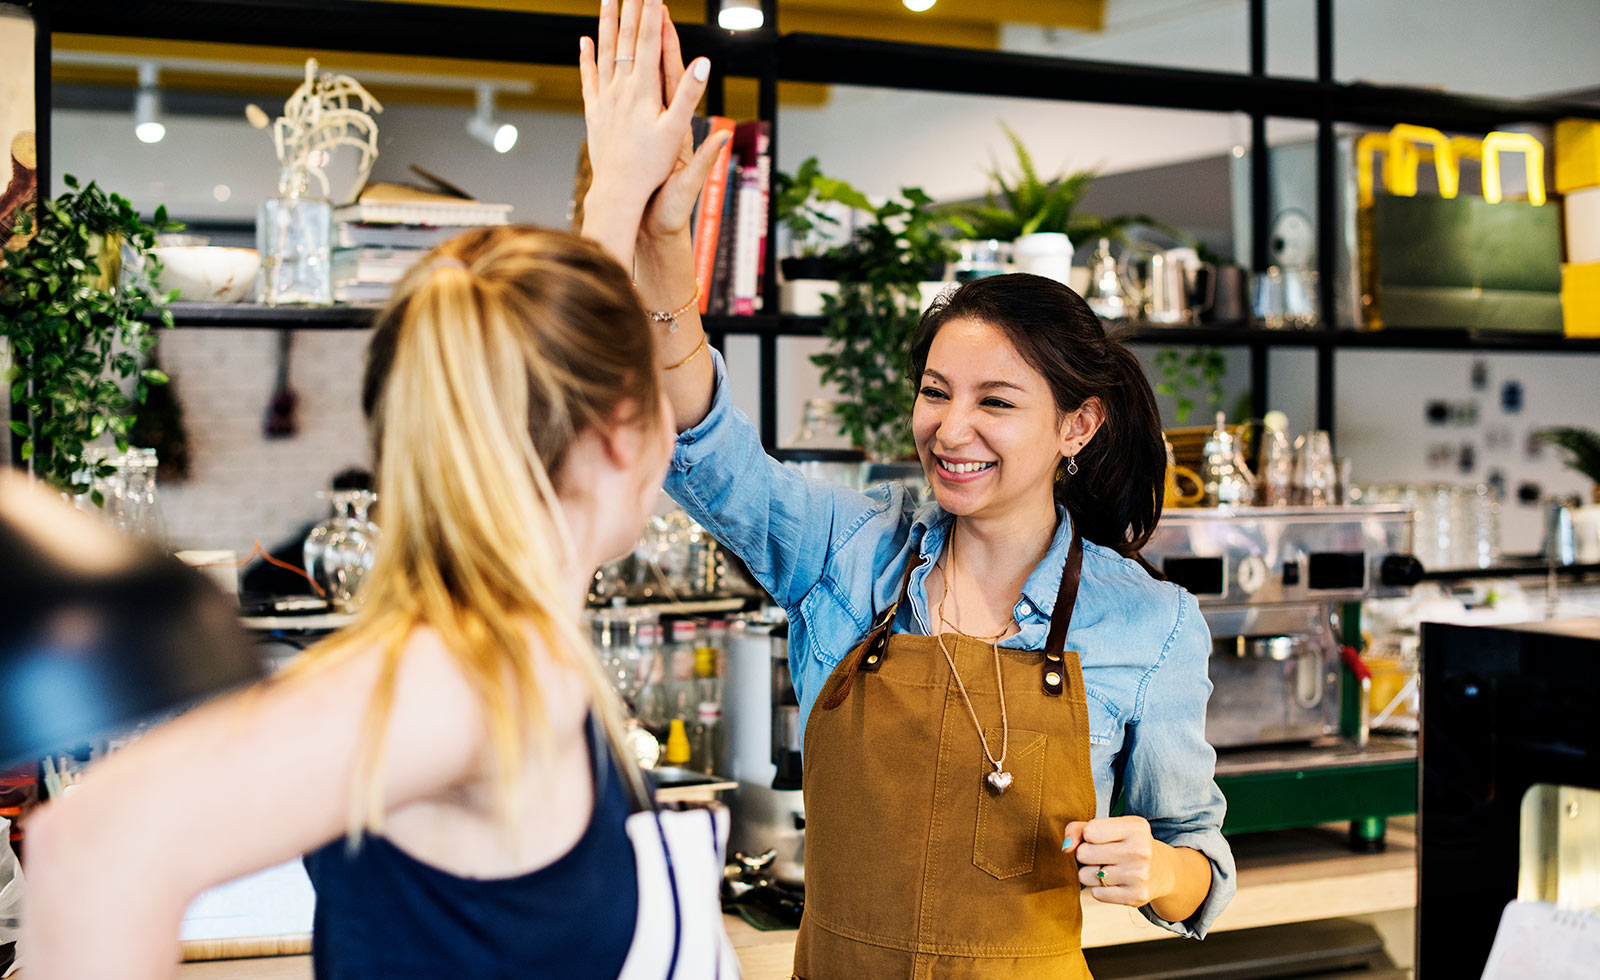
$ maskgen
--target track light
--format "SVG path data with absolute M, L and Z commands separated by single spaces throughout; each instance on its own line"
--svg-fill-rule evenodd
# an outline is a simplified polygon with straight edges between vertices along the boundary
M 516 145 L 519 133 L 516 126 L 509 123 L 496 123 L 494 119 L 494 106 L 495 90 L 492 85 L 479 83 L 476 87 L 476 111 L 467 123 L 467 131 L 474 138 L 490 146 L 498 153 L 506 153 Z
M 167 130 L 160 120 L 160 97 L 157 85 L 158 72 L 157 65 L 152 62 L 142 62 L 138 68 L 139 87 L 136 92 L 134 105 L 136 122 L 135 134 L 140 141 L 149 144 L 157 143 L 163 140 Z
M 718 15 L 718 25 L 723 29 L 733 31 L 745 31 L 761 29 L 764 25 L 764 14 L 759 0 L 723 0 Z

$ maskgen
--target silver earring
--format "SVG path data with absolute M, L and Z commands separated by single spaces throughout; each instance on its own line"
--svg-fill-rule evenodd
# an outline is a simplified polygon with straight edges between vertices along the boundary
M 1069 455 L 1066 472 L 1069 476 L 1076 475 L 1078 471 L 1078 467 L 1075 461 L 1075 455 Z

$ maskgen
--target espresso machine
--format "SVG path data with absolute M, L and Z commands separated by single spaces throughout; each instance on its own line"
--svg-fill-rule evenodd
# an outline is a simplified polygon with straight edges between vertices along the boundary
M 1229 507 L 1167 510 L 1142 554 L 1155 568 L 1196 596 L 1214 643 L 1208 671 L 1214 688 L 1207 710 L 1206 736 L 1218 752 L 1217 779 L 1230 804 L 1224 830 L 1238 833 L 1351 819 L 1353 845 L 1380 848 L 1386 817 L 1415 811 L 1415 740 L 1368 737 L 1362 712 L 1366 703 L 1343 650 L 1347 643 L 1359 646 L 1357 605 L 1362 599 L 1400 595 L 1420 578 L 1422 568 L 1410 554 L 1411 512 L 1401 505 L 1302 507 Z
M 791 681 L 788 663 L 788 623 L 780 621 L 748 622 L 730 634 L 724 684 L 724 719 L 729 757 L 723 771 L 739 785 L 725 797 L 732 814 L 728 852 L 753 859 L 770 851 L 775 852 L 767 869 L 776 881 L 796 888 L 803 883 L 804 804 L 801 789 L 801 753 L 803 733 L 799 723 L 799 704 Z

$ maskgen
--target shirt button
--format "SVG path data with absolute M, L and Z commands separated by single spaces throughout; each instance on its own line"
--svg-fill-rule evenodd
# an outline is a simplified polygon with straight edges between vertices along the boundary
M 1018 606 L 1018 612 L 1024 616 L 1030 615 L 1032 611 L 1031 605 L 1026 601 L 1021 601 Z

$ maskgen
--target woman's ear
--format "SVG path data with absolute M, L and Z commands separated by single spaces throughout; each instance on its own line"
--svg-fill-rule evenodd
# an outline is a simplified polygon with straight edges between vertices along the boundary
M 1104 403 L 1096 396 L 1085 400 L 1078 409 L 1063 416 L 1059 428 L 1058 449 L 1063 457 L 1075 455 L 1083 451 L 1106 420 Z
M 607 462 L 619 469 L 631 469 L 644 447 L 645 430 L 640 424 L 637 400 L 623 399 L 605 422 L 592 428 L 599 440 Z

